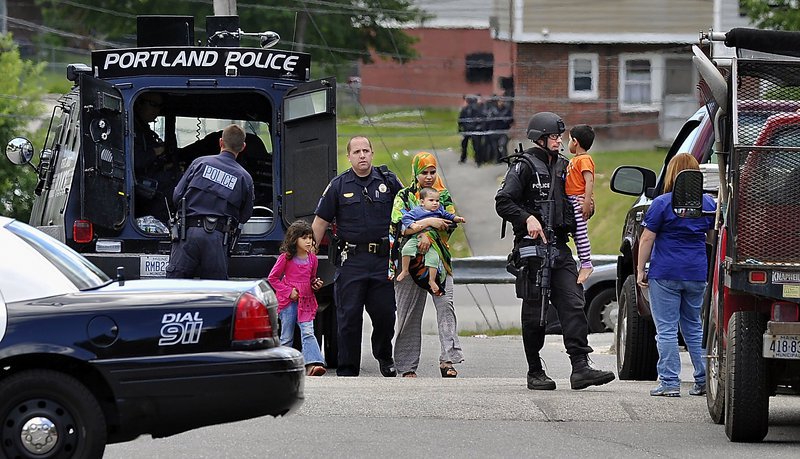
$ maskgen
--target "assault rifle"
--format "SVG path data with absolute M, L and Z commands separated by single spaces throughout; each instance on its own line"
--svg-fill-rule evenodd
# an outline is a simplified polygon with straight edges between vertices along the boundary
M 527 235 L 523 239 L 519 246 L 510 257 L 508 271 L 517 276 L 517 297 L 527 300 L 537 299 L 541 301 L 540 326 L 546 326 L 547 309 L 550 303 L 551 281 L 552 270 L 558 255 L 558 251 L 555 247 L 555 238 L 553 224 L 555 213 L 553 194 L 557 181 L 555 174 L 548 170 L 551 179 L 547 199 L 535 202 L 542 211 L 543 229 L 547 243 L 537 242 Z M 537 161 L 524 154 L 521 142 L 518 148 L 514 150 L 515 154 L 507 157 L 510 167 L 513 159 L 527 163 L 532 173 L 537 174 Z M 501 239 L 505 232 L 505 221 L 502 222 Z

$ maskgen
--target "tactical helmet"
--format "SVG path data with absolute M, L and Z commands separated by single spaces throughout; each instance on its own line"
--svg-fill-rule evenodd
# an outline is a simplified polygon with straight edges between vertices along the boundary
M 540 112 L 533 115 L 530 119 L 527 129 L 527 138 L 533 141 L 537 141 L 542 137 L 551 134 L 562 134 L 565 130 L 565 125 L 561 117 L 554 113 L 550 112 Z

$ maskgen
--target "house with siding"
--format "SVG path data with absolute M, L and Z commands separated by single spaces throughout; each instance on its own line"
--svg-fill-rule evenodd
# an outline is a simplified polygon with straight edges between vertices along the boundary
M 691 62 L 691 45 L 697 43 L 700 30 L 724 30 L 748 24 L 739 12 L 737 0 L 502 0 L 485 1 L 464 0 L 418 0 L 417 5 L 433 17 L 405 30 L 417 38 L 418 59 L 401 64 L 375 56 L 375 63 L 360 66 L 362 103 L 372 106 L 459 106 L 464 94 L 507 94 L 515 96 L 515 117 L 522 119 L 537 111 L 548 110 L 561 114 L 568 124 L 588 123 L 596 127 L 599 138 L 610 142 L 626 140 L 658 141 L 672 139 L 685 120 L 699 105 L 696 88 L 699 77 Z M 524 123 L 518 123 L 514 137 L 523 137 Z
M 573 0 L 558 2 L 546 0 L 494 1 L 494 16 L 507 19 L 497 21 L 497 38 L 517 43 L 513 64 L 517 113 L 532 113 L 545 110 L 559 113 L 569 125 L 584 123 L 593 125 L 599 138 L 607 141 L 671 139 L 684 121 L 699 105 L 695 88 L 699 77 L 692 64 L 690 46 L 697 42 L 699 32 L 714 25 L 714 2 L 703 0 Z

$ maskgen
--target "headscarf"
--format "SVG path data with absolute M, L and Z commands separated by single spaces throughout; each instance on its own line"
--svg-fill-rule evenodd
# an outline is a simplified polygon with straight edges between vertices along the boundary
M 432 166 L 437 168 L 437 176 L 432 187 L 440 192 L 440 204 L 447 212 L 455 214 L 455 209 L 449 192 L 445 187 L 438 170 L 437 160 L 434 155 L 428 152 L 423 151 L 416 154 L 412 160 L 413 183 L 409 186 L 400 190 L 396 196 L 391 214 L 392 236 L 396 233 L 403 215 L 411 209 L 420 205 L 418 175 L 425 169 Z M 447 242 L 453 230 L 438 230 L 430 229 L 426 233 L 432 240 L 431 249 L 436 250 L 440 257 L 444 270 L 440 274 L 443 280 L 445 272 L 452 275 L 451 256 Z
M 425 169 L 432 166 L 438 169 L 436 159 L 434 155 L 428 152 L 423 151 L 416 154 L 412 161 L 412 172 L 414 181 L 416 185 L 418 175 Z M 436 178 L 432 186 L 435 189 L 440 192 L 445 189 L 441 176 L 437 172 Z M 417 192 L 417 198 L 418 196 L 418 190 Z

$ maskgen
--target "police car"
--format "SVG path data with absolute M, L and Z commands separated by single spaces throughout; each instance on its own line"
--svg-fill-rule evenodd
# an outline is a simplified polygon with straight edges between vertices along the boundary
M 101 270 L 64 244 L 19 221 L 0 216 L 0 245 L 7 260 L 0 270 L 0 457 L 17 458 L 67 457 L 86 458 L 101 457 L 106 443 L 124 442 L 147 432 L 154 437 L 168 436 L 194 428 L 266 415 L 284 415 L 298 408 L 303 401 L 304 369 L 302 354 L 293 349 L 279 346 L 275 295 L 264 281 L 130 280 L 108 278 Z
M 163 277 L 170 252 L 169 218 L 177 211 L 172 201 L 173 187 L 193 158 L 218 153 L 221 130 L 233 121 L 247 132 L 246 150 L 237 159 L 252 176 L 255 188 L 254 216 L 243 226 L 228 266 L 231 278 L 258 278 L 267 276 L 278 255 L 285 230 L 295 219 L 311 219 L 323 190 L 336 174 L 336 86 L 334 78 L 310 80 L 311 62 L 309 54 L 272 49 L 277 37 L 273 32 L 243 33 L 235 16 L 207 17 L 205 46 L 196 45 L 194 19 L 188 16 L 139 16 L 136 48 L 92 51 L 91 65 L 69 64 L 66 74 L 75 87 L 59 99 L 37 164 L 33 146 L 22 138 L 14 139 L 12 162 L 34 164 L 39 177 L 29 223 L 80 252 L 111 277 L 122 266 L 128 279 Z M 331 313 L 333 265 L 322 255 L 317 273 L 327 284 L 318 294 L 322 317 L 336 317 Z M 147 155 L 137 148 L 143 135 L 163 152 L 150 170 L 140 167 Z M 141 120 L 135 109 L 139 105 L 158 108 L 152 119 Z M 324 344 L 328 363 L 335 366 L 335 349 L 332 340 Z M 324 327 L 330 336 L 336 332 L 332 321 Z M 241 47 L 252 42 L 257 47 Z

